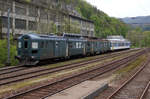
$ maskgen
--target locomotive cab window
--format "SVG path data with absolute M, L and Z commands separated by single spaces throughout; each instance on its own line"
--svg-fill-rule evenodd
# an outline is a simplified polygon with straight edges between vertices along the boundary
M 18 42 L 18 48 L 21 48 L 21 42 Z
M 28 41 L 25 41 L 24 44 L 24 48 L 28 48 Z
M 38 42 L 32 42 L 32 47 L 33 49 L 37 49 L 38 47 Z

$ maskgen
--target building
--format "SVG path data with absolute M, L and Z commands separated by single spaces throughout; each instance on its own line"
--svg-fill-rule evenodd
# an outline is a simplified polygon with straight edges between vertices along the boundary
M 76 12 L 72 6 L 64 3 L 63 0 L 18 0 L 0 0 L 0 28 L 1 38 L 3 35 L 4 37 L 7 32 L 7 23 L 8 19 L 7 14 L 8 9 L 10 8 L 10 31 L 13 36 L 19 35 L 31 32 L 43 33 L 48 34 L 46 33 L 51 33 L 58 32 L 56 33 L 63 32 L 78 32 L 82 34 L 83 35 L 94 36 L 94 24 L 92 21 L 81 18 L 81 16 Z

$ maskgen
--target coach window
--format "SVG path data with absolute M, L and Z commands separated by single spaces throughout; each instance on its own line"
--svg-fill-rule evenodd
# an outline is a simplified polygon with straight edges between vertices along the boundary
M 73 48 L 73 45 L 71 41 L 69 44 L 69 48 Z
M 81 48 L 81 43 L 79 41 L 78 46 L 78 48 Z
M 81 43 L 81 48 L 84 48 L 84 43 Z
M 41 44 L 41 48 L 44 48 L 44 41 L 42 41 Z
M 56 49 L 58 46 L 59 42 L 57 40 L 56 43 Z
M 78 48 L 81 48 L 81 45 L 79 41 L 78 46 Z
M 90 46 L 90 42 L 88 42 L 87 46 L 88 44 L 88 48 Z
M 113 48 L 115 45 L 115 43 L 112 43 Z
M 48 41 L 46 41 L 45 44 L 45 48 L 48 48 Z
M 76 44 L 76 48 L 78 48 L 79 43 L 77 41 Z

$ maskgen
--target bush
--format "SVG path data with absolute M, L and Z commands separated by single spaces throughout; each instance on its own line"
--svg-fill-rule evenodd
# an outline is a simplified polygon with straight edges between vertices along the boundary
M 0 67 L 5 66 L 5 64 L 7 61 L 7 40 L 0 40 Z M 16 46 L 16 44 L 13 40 L 12 38 L 10 41 L 11 42 L 10 47 L 10 59 L 11 65 L 15 65 L 19 62 L 14 58 L 17 53 Z

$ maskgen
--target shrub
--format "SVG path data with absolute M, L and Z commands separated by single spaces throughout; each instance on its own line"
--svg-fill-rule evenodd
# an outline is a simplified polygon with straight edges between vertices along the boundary
M 5 64 L 7 61 L 7 40 L 0 40 L 0 67 L 5 66 Z M 10 59 L 11 65 L 15 65 L 19 62 L 14 58 L 17 53 L 16 46 L 16 44 L 13 40 L 12 38 L 10 41 Z

